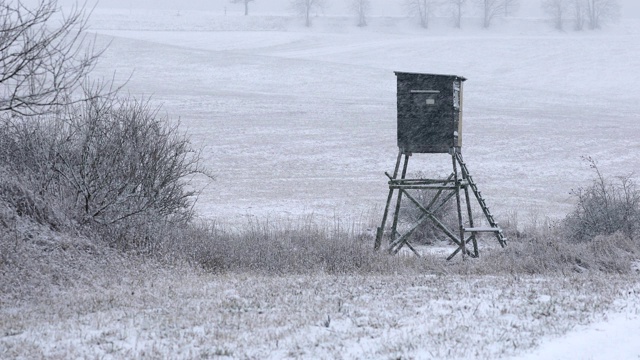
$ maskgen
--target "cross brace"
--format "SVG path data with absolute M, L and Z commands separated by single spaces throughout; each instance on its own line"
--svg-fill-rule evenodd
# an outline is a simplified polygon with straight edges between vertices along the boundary
M 389 179 L 389 192 L 381 225 L 377 230 L 374 248 L 378 251 L 382 242 L 393 196 L 397 192 L 395 209 L 391 228 L 388 251 L 395 255 L 405 245 L 418 256 L 421 255 L 409 240 L 412 234 L 421 226 L 430 221 L 451 240 L 458 246 L 447 259 L 448 261 L 461 252 L 463 259 L 467 256 L 475 258 L 479 256 L 476 234 L 487 232 L 494 233 L 501 247 L 506 247 L 506 240 L 501 229 L 495 220 L 469 172 L 467 167 L 462 158 L 459 148 L 452 148 L 451 154 L 452 158 L 453 173 L 447 179 L 407 179 L 406 176 L 409 157 L 413 154 L 399 151 L 393 175 L 385 173 Z M 417 221 L 403 234 L 398 233 L 398 223 L 403 197 L 407 199 L 420 210 L 421 214 Z M 456 201 L 459 228 L 457 232 L 448 228 L 436 214 L 455 195 Z M 469 189 L 473 193 L 489 225 L 484 227 L 474 227 Z M 429 204 L 423 205 L 410 194 L 409 190 L 436 191 Z M 461 190 L 464 194 L 464 202 L 466 206 L 466 222 L 463 218 Z M 404 154 L 404 160 L 400 178 L 397 177 Z M 466 247 L 470 242 L 473 247 L 473 252 Z

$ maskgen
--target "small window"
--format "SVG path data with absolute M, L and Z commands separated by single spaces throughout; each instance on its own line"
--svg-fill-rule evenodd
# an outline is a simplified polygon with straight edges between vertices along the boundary
M 415 94 L 438 94 L 441 92 L 438 90 L 410 90 L 410 93 Z

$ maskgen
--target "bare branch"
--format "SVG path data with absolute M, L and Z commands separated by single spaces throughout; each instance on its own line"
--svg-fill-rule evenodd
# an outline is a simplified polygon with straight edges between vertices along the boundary
M 69 13 L 62 13 L 55 0 L 39 0 L 35 8 L 29 8 L 20 1 L 0 0 L 0 65 L 3 70 L 0 76 L 0 111 L 8 111 L 22 115 L 32 115 L 43 114 L 73 102 L 76 91 L 94 68 L 98 59 L 104 50 L 95 49 L 95 39 L 89 39 L 86 33 L 88 13 L 83 7 L 73 7 Z
M 480 0 L 479 5 L 480 3 L 483 19 L 483 28 L 489 28 L 493 20 L 497 15 L 503 11 L 503 3 L 499 0 Z

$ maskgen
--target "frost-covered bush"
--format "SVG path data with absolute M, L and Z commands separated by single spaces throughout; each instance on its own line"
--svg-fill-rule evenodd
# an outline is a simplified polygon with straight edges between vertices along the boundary
M 185 180 L 190 176 L 202 172 L 199 162 L 199 153 L 193 150 L 188 137 L 180 133 L 176 125 L 172 125 L 146 102 L 128 98 L 122 99 L 98 98 L 70 109 L 65 118 L 64 141 L 57 156 L 55 170 L 77 194 L 76 205 L 81 221 L 110 225 L 137 215 L 154 213 L 160 216 L 181 216 L 190 210 L 192 197 L 195 193 L 187 188 Z
M 0 118 L 0 204 L 5 210 L 3 217 L 15 220 L 9 221 L 1 221 L 0 225 L 11 228 L 16 226 L 15 215 L 54 229 L 58 229 L 65 226 L 65 212 L 60 210 L 58 196 L 61 189 L 56 186 L 60 182 L 55 180 L 56 176 L 52 170 L 53 159 L 51 157 L 51 128 L 32 118 L 11 117 L 4 116 Z
M 623 176 L 613 180 L 604 177 L 593 159 L 587 158 L 591 168 L 596 172 L 596 177 L 589 186 L 575 190 L 573 194 L 577 200 L 576 208 L 564 219 L 564 228 L 569 239 L 576 242 L 591 241 L 598 235 L 611 235 L 618 232 L 629 238 L 634 239 L 639 235 L 640 225 L 640 190 L 630 176 Z
M 183 224 L 190 220 L 196 193 L 189 185 L 190 177 L 204 172 L 199 163 L 199 152 L 193 150 L 189 139 L 147 102 L 128 98 L 109 97 L 94 98 L 66 108 L 63 112 L 37 117 L 22 118 L 18 116 L 7 118 L 0 124 L 0 166 L 15 179 L 19 179 L 20 187 L 16 187 L 16 183 L 3 183 L 1 187 L 14 191 L 14 207 L 27 206 L 34 211 L 25 215 L 35 216 L 40 223 L 44 216 L 41 209 L 56 209 L 64 215 L 65 223 L 69 226 L 100 231 L 113 244 L 124 247 L 148 245 L 155 229 L 166 223 Z M 29 199 L 37 199 L 45 204 L 34 207 L 37 203 Z

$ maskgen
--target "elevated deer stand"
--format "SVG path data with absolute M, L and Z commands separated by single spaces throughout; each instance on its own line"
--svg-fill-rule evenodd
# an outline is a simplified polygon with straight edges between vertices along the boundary
M 420 257 L 419 253 L 409 241 L 410 236 L 421 226 L 430 221 L 458 246 L 447 259 L 448 261 L 460 252 L 465 256 L 475 257 L 479 256 L 478 246 L 476 237 L 478 233 L 487 232 L 494 233 L 501 247 L 507 246 L 501 229 L 496 222 L 462 158 L 458 148 L 451 152 L 453 171 L 447 179 L 406 179 L 409 158 L 413 154 L 399 152 L 393 175 L 386 174 L 389 179 L 389 192 L 381 225 L 377 230 L 375 245 L 376 250 L 380 248 L 382 241 L 390 207 L 395 193 L 396 201 L 390 235 L 388 251 L 395 254 L 405 245 Z M 421 215 L 415 223 L 403 234 L 398 232 L 398 223 L 402 201 L 406 198 L 421 211 Z M 444 205 L 455 197 L 459 229 L 449 229 L 436 214 Z M 489 226 L 483 227 L 474 227 L 471 198 L 469 188 L 474 195 L 484 215 Z M 429 203 L 425 205 L 420 203 L 408 190 L 434 191 Z M 403 157 L 402 171 L 399 179 L 398 174 Z M 466 220 L 463 214 L 463 206 L 466 207 Z M 473 247 L 473 252 L 467 247 L 470 242 Z
M 506 239 L 487 206 L 462 157 L 461 150 L 462 110 L 462 83 L 467 79 L 453 75 L 441 75 L 402 73 L 396 72 L 398 83 L 398 143 L 399 151 L 393 175 L 386 174 L 389 179 L 389 192 L 381 225 L 377 230 L 374 248 L 378 250 L 381 246 L 391 204 L 395 194 L 396 201 L 392 224 L 389 234 L 389 252 L 395 254 L 405 245 L 420 257 L 419 253 L 409 240 L 412 234 L 421 226 L 430 221 L 458 246 L 447 259 L 448 261 L 460 252 L 464 256 L 479 257 L 477 233 L 489 232 L 494 233 L 501 247 L 506 246 Z M 447 153 L 451 155 L 452 173 L 445 179 L 406 179 L 409 158 L 415 153 Z M 408 199 L 420 212 L 419 219 L 401 234 L 398 225 L 403 199 Z M 438 211 L 455 197 L 458 220 L 458 229 L 450 229 L 437 215 Z M 470 189 L 482 210 L 488 226 L 480 227 L 474 226 Z M 408 191 L 417 190 L 433 192 L 430 202 L 426 205 L 421 203 Z M 467 247 L 471 243 L 473 247 L 473 252 Z M 402 170 L 398 179 L 401 162 Z

